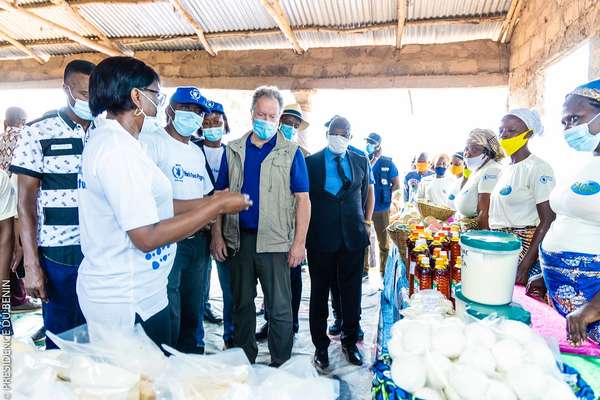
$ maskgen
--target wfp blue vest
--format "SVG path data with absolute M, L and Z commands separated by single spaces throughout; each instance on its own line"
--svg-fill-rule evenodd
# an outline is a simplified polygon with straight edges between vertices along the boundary
M 392 194 L 392 185 L 391 170 L 393 162 L 391 158 L 383 156 L 381 156 L 378 163 L 376 163 L 376 168 L 373 168 L 373 173 L 375 182 L 374 186 L 375 192 L 375 209 L 389 208 L 391 204 Z

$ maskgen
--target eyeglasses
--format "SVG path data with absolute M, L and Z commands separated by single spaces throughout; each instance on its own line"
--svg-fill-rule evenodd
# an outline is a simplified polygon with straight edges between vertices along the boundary
M 147 91 L 152 93 L 156 95 L 157 103 L 157 104 L 159 107 L 164 105 L 166 99 L 166 95 L 158 90 L 156 90 L 148 88 L 143 88 L 142 91 Z

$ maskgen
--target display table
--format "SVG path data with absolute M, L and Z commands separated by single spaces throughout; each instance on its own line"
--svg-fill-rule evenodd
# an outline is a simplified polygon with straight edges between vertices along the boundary
M 399 256 L 397 247 L 393 243 L 387 260 L 384 278 L 384 288 L 381 295 L 381 301 L 379 325 L 377 348 L 377 359 L 372 368 L 374 375 L 372 386 L 373 398 L 379 400 L 411 399 L 411 395 L 396 386 L 390 378 L 389 367 L 391 361 L 387 351 L 387 343 L 391 336 L 391 326 L 402 317 L 399 311 L 408 305 L 408 282 L 406 278 L 406 268 Z M 563 360 L 563 374 L 569 375 L 574 385 L 578 387 L 577 395 L 580 400 L 596 400 L 594 392 L 600 393 L 600 358 L 561 353 Z M 535 325 L 534 310 L 530 310 Z M 527 309 L 528 302 L 522 306 Z M 588 382 L 595 387 L 590 386 Z

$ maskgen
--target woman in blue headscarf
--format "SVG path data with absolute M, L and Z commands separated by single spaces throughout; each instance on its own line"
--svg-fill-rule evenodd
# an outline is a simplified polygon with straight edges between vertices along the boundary
M 579 87 L 567 95 L 563 105 L 562 120 L 565 140 L 574 150 L 590 153 L 594 155 L 584 168 L 555 188 L 550 197 L 550 205 L 557 216 L 541 245 L 540 258 L 543 276 L 531 281 L 528 287 L 528 293 L 542 297 L 547 292 L 553 305 L 567 320 L 567 337 L 575 345 L 580 345 L 587 339 L 600 344 L 600 80 L 595 80 Z

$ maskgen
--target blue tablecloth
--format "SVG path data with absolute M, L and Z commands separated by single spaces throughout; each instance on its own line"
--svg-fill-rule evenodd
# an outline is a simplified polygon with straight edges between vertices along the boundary
M 377 347 L 377 359 L 372 368 L 374 375 L 372 383 L 372 400 L 406 400 L 413 399 L 412 395 L 395 385 L 390 376 L 390 369 L 391 361 L 387 349 L 387 344 L 391 336 L 391 326 L 402 317 L 399 311 L 408 305 L 408 281 L 406 277 L 406 267 L 400 257 L 396 246 L 392 245 L 386 265 L 384 277 L 384 286 L 381 296 L 381 301 Z M 567 376 L 567 380 L 580 400 L 595 400 L 596 398 L 592 389 L 574 368 L 563 363 L 563 374 Z

